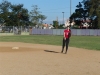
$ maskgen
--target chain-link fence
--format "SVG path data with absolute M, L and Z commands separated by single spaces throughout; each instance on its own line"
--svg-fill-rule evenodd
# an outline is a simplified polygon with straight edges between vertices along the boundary
M 71 31 L 72 35 L 79 36 L 100 36 L 100 29 L 71 29 Z M 63 33 L 64 29 L 32 29 L 30 33 L 32 35 L 63 35 Z
M 3 35 L 29 35 L 29 31 L 30 27 L 28 26 L 23 27 L 25 26 L 0 26 L 0 36 Z
M 64 29 L 40 29 L 32 27 L 26 26 L 28 27 L 24 26 L 26 27 L 22 26 L 17 27 L 19 26 L 7 26 L 5 27 L 0 27 L 0 36 L 5 35 L 35 35 L 33 34 L 38 35 L 63 35 L 63 33 Z M 93 36 L 100 36 L 100 29 L 71 29 L 72 33 L 72 35 L 80 35 Z

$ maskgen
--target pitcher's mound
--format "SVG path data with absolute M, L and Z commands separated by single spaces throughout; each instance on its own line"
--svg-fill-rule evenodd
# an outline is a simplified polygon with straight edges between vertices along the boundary
M 36 50 L 38 49 L 29 48 L 19 47 L 0 47 L 0 52 L 23 52 Z

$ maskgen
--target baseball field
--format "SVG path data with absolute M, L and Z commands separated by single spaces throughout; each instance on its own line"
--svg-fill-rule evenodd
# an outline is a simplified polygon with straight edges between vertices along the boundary
M 62 37 L 63 36 L 43 35 L 19 35 L 13 36 L 0 36 L 0 75 L 100 75 L 100 38 L 99 36 L 72 36 L 70 40 L 69 48 L 67 54 L 61 53 Z

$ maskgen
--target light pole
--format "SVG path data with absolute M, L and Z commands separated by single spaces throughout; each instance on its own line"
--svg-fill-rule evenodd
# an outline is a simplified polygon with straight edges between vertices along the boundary
M 70 1 L 70 18 L 71 16 L 71 0 Z M 70 28 L 71 26 L 71 22 L 70 23 Z M 70 20 L 71 21 L 71 17 Z
M 63 25 L 64 23 L 64 12 L 62 12 L 63 14 Z

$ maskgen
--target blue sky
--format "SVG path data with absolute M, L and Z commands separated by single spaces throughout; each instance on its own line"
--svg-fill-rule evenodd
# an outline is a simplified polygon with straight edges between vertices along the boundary
M 24 4 L 24 8 L 27 8 L 30 12 L 32 9 L 32 5 L 37 5 L 38 7 L 39 9 L 40 7 L 39 11 L 41 11 L 43 15 L 47 16 L 47 19 L 43 22 L 48 23 L 52 23 L 53 20 L 57 20 L 57 16 L 58 17 L 58 21 L 62 24 L 63 20 L 63 13 L 61 12 L 64 12 L 64 20 L 68 19 L 70 15 L 70 0 L 6 0 L 12 3 L 13 4 Z M 78 2 L 82 2 L 82 0 L 71 0 L 71 11 L 73 14 L 74 10 L 75 12 L 76 6 L 78 3 Z M 0 0 L 1 1 L 3 0 Z

